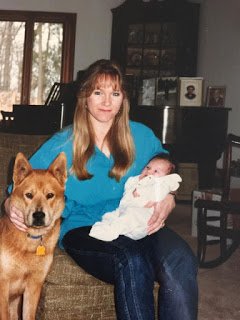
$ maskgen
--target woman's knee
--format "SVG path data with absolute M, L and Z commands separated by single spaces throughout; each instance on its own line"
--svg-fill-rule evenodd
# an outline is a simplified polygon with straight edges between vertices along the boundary
M 197 259 L 190 247 L 189 248 L 188 244 L 183 242 L 180 246 L 176 246 L 176 248 L 170 252 L 168 256 L 163 263 L 163 266 L 164 274 L 168 274 L 171 278 L 176 279 L 181 278 L 185 279 L 189 278 L 196 279 L 196 278 L 198 271 L 198 264 Z
M 197 275 L 198 269 L 198 263 L 196 255 L 194 254 L 192 250 L 187 243 L 184 243 L 181 248 L 178 249 L 178 253 L 179 259 L 180 268 L 185 268 L 183 269 L 187 272 L 189 272 L 194 275 Z
M 167 273 L 171 277 L 176 273 L 176 277 L 181 274 L 188 275 L 195 277 L 197 274 L 198 268 L 198 264 L 197 259 L 187 242 L 170 229 L 164 228 L 166 230 L 157 233 L 152 237 L 151 242 L 153 250 L 151 255 L 151 259 L 153 259 L 156 270 L 156 275 L 158 280 L 163 279 Z

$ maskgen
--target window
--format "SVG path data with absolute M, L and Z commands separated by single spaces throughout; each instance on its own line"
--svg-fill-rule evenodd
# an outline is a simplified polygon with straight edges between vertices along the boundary
M 70 82 L 73 78 L 73 68 L 75 41 L 76 14 L 46 12 L 4 11 L 0 10 L 0 110 L 11 111 L 13 104 L 44 104 L 47 96 L 54 82 Z

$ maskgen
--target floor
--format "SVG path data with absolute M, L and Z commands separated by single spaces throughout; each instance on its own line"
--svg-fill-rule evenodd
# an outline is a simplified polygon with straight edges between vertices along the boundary
M 239 268 L 240 262 L 240 247 L 231 257 L 230 259 L 220 266 L 213 269 L 199 269 L 198 281 L 199 285 L 199 313 L 198 320 L 240 320 L 240 272 Z M 189 204 L 178 203 L 172 214 L 170 216 L 168 220 L 168 226 L 170 227 L 183 237 L 190 245 L 196 254 L 196 238 L 191 236 L 191 205 Z

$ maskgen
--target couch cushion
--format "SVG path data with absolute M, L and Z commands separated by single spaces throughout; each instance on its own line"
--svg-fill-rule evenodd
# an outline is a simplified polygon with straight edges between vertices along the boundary
M 38 308 L 37 320 L 86 320 L 90 319 L 101 320 L 116 320 L 115 311 L 113 290 L 113 286 L 105 283 L 95 278 L 87 273 L 77 265 L 65 251 L 57 247 L 55 251 L 53 264 L 45 282 L 42 291 L 41 297 Z
M 50 272 L 47 277 L 47 282 L 50 282 L 51 284 L 62 285 L 62 284 L 70 286 L 73 285 L 85 285 L 102 286 L 103 282 L 90 275 L 81 269 L 65 251 L 57 247 L 55 250 L 53 264 Z

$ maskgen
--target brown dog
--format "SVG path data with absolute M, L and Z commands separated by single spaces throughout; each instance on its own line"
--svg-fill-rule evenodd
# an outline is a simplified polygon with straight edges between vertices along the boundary
M 28 233 L 18 230 L 11 222 L 6 214 L 0 220 L 0 320 L 15 320 L 19 319 L 18 314 L 22 309 L 22 320 L 35 320 L 36 311 L 41 291 L 42 286 L 52 263 L 54 249 L 58 240 L 60 225 L 60 217 L 64 207 L 64 187 L 67 176 L 66 165 L 66 158 L 64 153 L 60 153 L 47 170 L 33 170 L 28 161 L 22 153 L 18 153 L 15 162 L 13 174 L 14 187 L 9 202 L 24 213 L 24 221 L 28 228 Z

